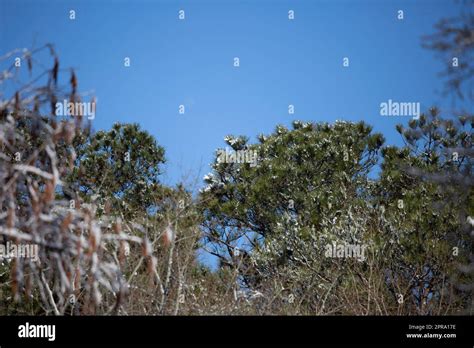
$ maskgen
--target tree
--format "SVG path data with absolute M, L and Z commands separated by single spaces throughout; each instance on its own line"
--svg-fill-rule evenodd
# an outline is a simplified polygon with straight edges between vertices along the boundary
M 473 213 L 474 205 L 472 179 L 472 149 L 474 118 L 465 116 L 457 120 L 441 118 L 437 109 L 433 108 L 430 113 L 421 115 L 419 120 L 410 120 L 408 129 L 398 124 L 397 129 L 402 136 L 406 145 L 402 148 L 388 147 L 382 151 L 383 159 L 381 178 L 378 183 L 377 204 L 384 208 L 384 215 L 391 226 L 391 232 L 384 237 L 391 242 L 391 248 L 385 253 L 394 260 L 387 275 L 390 287 L 397 283 L 398 292 L 411 302 L 421 314 L 441 313 L 442 308 L 462 308 L 463 297 L 458 297 L 452 287 L 457 264 L 467 261 L 472 250 L 472 243 L 462 227 L 468 215 Z
M 333 125 L 306 123 L 295 121 L 291 130 L 279 125 L 273 134 L 259 136 L 259 144 L 249 144 L 247 138 L 229 136 L 225 139 L 236 159 L 241 151 L 257 154 L 258 159 L 255 166 L 250 163 L 237 163 L 228 155 L 229 161 L 221 161 L 217 155 L 213 166 L 214 171 L 205 178 L 208 185 L 202 192 L 204 223 L 209 250 L 225 264 L 234 266 L 239 258 L 236 253 L 237 248 L 256 253 L 272 246 L 271 259 L 282 266 L 291 263 L 296 259 L 294 244 L 296 238 L 303 243 L 310 243 L 328 221 L 343 215 L 354 205 L 363 205 L 369 179 L 367 175 L 377 162 L 377 155 L 384 141 L 382 134 L 371 134 L 372 128 L 363 122 L 355 123 L 337 122 Z M 222 148 L 217 154 L 222 154 Z
M 76 150 L 77 154 L 76 167 L 71 176 L 68 177 L 69 189 L 77 190 L 87 201 L 97 201 L 101 207 L 102 212 L 106 209 L 108 213 L 117 214 L 121 213 L 127 218 L 143 214 L 156 203 L 153 198 L 155 191 L 163 190 L 159 183 L 160 165 L 165 164 L 164 150 L 148 132 L 141 130 L 137 124 L 125 124 L 115 123 L 110 131 L 100 131 L 92 135 L 84 141 L 76 143 Z
M 474 75 L 474 1 L 466 0 L 462 8 L 464 12 L 455 17 L 441 19 L 436 26 L 436 34 L 424 36 L 424 46 L 438 53 L 442 61 L 447 65 L 443 75 L 446 79 L 445 90 L 445 94 L 454 92 L 458 98 L 464 99 L 467 95 L 468 99 L 474 100 L 474 91 L 472 83 L 472 79 Z
M 435 34 L 425 37 L 425 46 L 439 54 L 446 67 L 443 74 L 446 78 L 445 89 L 445 94 L 452 93 L 454 103 L 458 100 L 467 101 L 468 111 L 460 112 L 462 116 L 460 120 L 463 126 L 465 122 L 472 118 L 472 112 L 469 105 L 474 99 L 472 80 L 474 73 L 474 68 L 472 64 L 474 51 L 474 0 L 463 0 L 462 12 L 458 16 L 451 18 L 444 18 L 438 22 Z M 472 194 L 472 171 L 463 170 L 453 174 L 440 169 L 437 173 L 428 174 L 418 171 L 420 175 L 427 177 L 430 181 L 440 186 L 455 189 L 450 191 L 459 192 L 463 198 L 467 192 Z M 460 272 L 454 272 L 459 279 L 455 282 L 457 288 L 470 295 L 471 301 L 466 307 L 471 315 L 474 310 L 474 298 L 473 294 L 474 288 L 473 271 L 474 267 L 471 241 L 471 251 L 468 255 L 469 260 L 458 266 Z M 472 218 L 473 212 L 471 199 L 468 206 L 460 206 L 458 231 L 472 238 Z M 463 156 L 468 159 L 468 165 L 472 165 L 471 160 L 473 154 L 471 148 L 461 148 Z M 446 197 L 452 204 L 457 204 L 456 193 Z M 472 146 L 472 127 L 471 136 L 467 143 Z M 452 149 L 452 152 L 458 153 L 457 149 Z M 462 203 L 466 203 L 465 199 Z

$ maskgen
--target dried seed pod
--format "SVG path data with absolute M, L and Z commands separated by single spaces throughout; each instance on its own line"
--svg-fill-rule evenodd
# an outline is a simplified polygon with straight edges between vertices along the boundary
M 72 94 L 76 94 L 77 86 L 77 79 L 74 71 L 71 72 L 71 77 L 70 81 L 72 89 Z
M 165 246 L 169 246 L 174 240 L 175 236 L 175 233 L 171 227 L 171 225 L 168 225 L 165 230 L 163 234 L 163 243 Z
M 119 260 L 120 266 L 124 267 L 123 266 L 125 263 L 126 258 L 129 254 L 130 252 L 130 248 L 129 244 L 125 241 L 121 240 L 123 241 L 120 241 L 119 254 Z
M 115 233 L 118 234 L 120 234 L 122 230 L 121 219 L 117 219 L 116 223 L 113 224 L 113 228 Z
M 52 71 L 52 75 L 53 79 L 55 85 L 57 85 L 58 78 L 59 66 L 59 61 L 57 57 L 55 57 L 54 64 Z
M 7 228 L 9 229 L 13 228 L 14 224 L 15 216 L 15 209 L 13 207 L 9 207 L 7 215 Z
M 54 185 L 52 180 L 48 180 L 46 184 L 45 190 L 43 194 L 43 201 L 47 204 L 51 202 L 54 198 Z
M 31 77 L 32 69 L 32 60 L 31 53 L 29 52 L 24 56 L 26 56 L 25 59 L 26 57 L 28 69 L 28 70 Z
M 70 211 L 62 222 L 60 228 L 63 233 L 67 231 L 73 219 L 71 212 Z
M 151 256 L 152 254 L 152 246 L 150 242 L 146 239 L 143 239 L 142 248 L 142 255 L 145 257 Z

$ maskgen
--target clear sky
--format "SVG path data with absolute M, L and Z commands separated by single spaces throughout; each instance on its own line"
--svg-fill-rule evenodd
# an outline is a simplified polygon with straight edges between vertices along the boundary
M 13 48 L 39 46 L 49 42 L 54 44 L 63 67 L 74 67 L 77 71 L 80 91 L 92 91 L 98 98 L 97 115 L 92 125 L 96 129 L 107 129 L 115 122 L 137 122 L 156 137 L 158 142 L 165 147 L 168 161 L 163 179 L 164 183 L 173 184 L 189 174 L 200 179 L 209 169 L 214 149 L 225 146 L 223 139 L 226 134 L 249 135 L 253 142 L 259 133 L 270 133 L 278 122 L 289 126 L 294 118 L 309 121 L 364 120 L 386 135 L 388 143 L 399 144 L 399 135 L 394 130 L 394 124 L 408 121 L 407 117 L 380 117 L 380 103 L 389 100 L 421 103 L 422 109 L 445 102 L 436 92 L 442 85 L 437 73 L 442 70 L 442 65 L 432 52 L 421 47 L 421 36 L 433 32 L 433 25 L 441 18 L 458 13 L 458 6 L 452 0 L 266 0 L 118 1 L 0 0 L 0 56 Z M 294 10 L 295 20 L 288 20 L 288 10 Z M 124 57 L 130 57 L 131 67 L 124 67 Z M 294 116 L 288 113 L 288 104 L 295 106 Z M 69 20 L 70 9 L 76 12 L 76 20 Z M 179 10 L 185 10 L 185 20 L 178 19 Z M 398 10 L 404 10 L 404 20 L 397 19 Z M 343 57 L 349 57 L 349 67 L 343 67 Z M 178 114 L 179 105 L 185 105 L 185 114 Z M 240 58 L 240 67 L 234 67 L 234 57 Z

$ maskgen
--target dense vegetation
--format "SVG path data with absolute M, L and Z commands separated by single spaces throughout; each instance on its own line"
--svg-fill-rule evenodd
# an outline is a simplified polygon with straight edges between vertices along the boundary
M 363 122 L 318 123 L 294 121 L 291 129 L 279 124 L 271 134 L 261 134 L 254 144 L 245 136 L 225 136 L 225 149 L 217 149 L 211 172 L 204 179 L 206 186 L 198 193 L 182 184 L 169 188 L 159 180 L 166 161 L 165 149 L 137 124 L 114 124 L 110 130 L 94 132 L 83 114 L 60 118 L 54 113 L 57 101 L 82 102 L 77 79 L 73 71 L 66 87 L 62 86 L 58 59 L 51 45 L 36 50 L 16 52 L 26 64 L 32 81 L 19 89 L 0 95 L 0 243 L 38 245 L 39 259 L 17 258 L 0 261 L 0 314 L 74 315 L 87 314 L 309 314 L 389 315 L 472 314 L 474 309 L 473 248 L 474 214 L 473 144 L 474 115 L 465 111 L 442 113 L 436 107 L 396 128 L 405 146 L 388 146 L 382 134 L 374 133 L 371 126 Z M 459 46 L 460 57 L 471 56 L 474 45 L 472 23 L 440 22 L 438 34 L 429 38 L 428 46 L 445 54 Z M 448 69 L 448 86 L 464 99 L 470 96 L 462 90 L 472 74 L 469 64 L 457 70 Z M 36 54 L 50 53 L 53 66 L 38 77 L 33 77 Z M 198 262 L 198 253 L 209 253 L 219 260 L 215 271 Z M 16 66 L 10 66 L 0 76 L 0 83 L 5 87 L 15 75 Z

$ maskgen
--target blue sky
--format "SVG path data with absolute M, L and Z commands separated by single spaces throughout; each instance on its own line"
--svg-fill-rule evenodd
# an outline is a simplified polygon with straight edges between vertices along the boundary
M 47 42 L 53 43 L 59 55 L 62 67 L 76 68 L 81 91 L 92 91 L 98 98 L 97 116 L 93 123 L 94 129 L 108 129 L 113 122 L 137 122 L 154 136 L 165 147 L 168 161 L 163 180 L 171 184 L 190 174 L 192 178 L 201 177 L 208 172 L 214 149 L 224 146 L 223 137 L 228 134 L 255 136 L 262 132 L 269 134 L 277 123 L 289 125 L 293 119 L 317 121 L 364 120 L 386 135 L 388 143 L 399 144 L 399 136 L 394 130 L 394 124 L 407 121 L 406 117 L 380 117 L 380 103 L 389 100 L 421 102 L 422 108 L 446 103 L 436 92 L 442 85 L 437 74 L 443 67 L 432 52 L 421 48 L 421 36 L 432 32 L 434 23 L 441 18 L 458 12 L 458 6 L 452 0 L 296 0 L 288 1 L 268 0 L 116 1 L 0 0 L 0 46 L 2 54 L 15 48 L 39 46 Z M 233 67 L 233 57 L 240 57 L 240 68 Z M 344 69 L 342 62 L 343 57 L 349 57 L 350 66 Z M 288 20 L 288 10 L 295 10 L 295 20 Z M 124 67 L 124 57 L 131 57 L 131 67 Z M 295 115 L 288 114 L 288 104 L 295 105 Z M 177 109 L 180 104 L 185 105 L 185 115 L 180 115 Z M 178 12 L 185 10 L 186 20 L 178 20 Z M 69 20 L 70 9 L 76 11 L 76 20 Z M 404 20 L 397 20 L 397 12 L 404 10 Z
M 421 47 L 421 36 L 433 32 L 433 26 L 440 18 L 457 14 L 460 8 L 452 0 L 268 0 L 116 1 L 0 0 L 0 56 L 15 48 L 40 46 L 48 42 L 54 44 L 63 68 L 72 67 L 76 69 L 80 91 L 92 91 L 98 99 L 97 114 L 92 126 L 97 130 L 109 128 L 115 122 L 136 122 L 156 137 L 158 143 L 165 147 L 167 160 L 163 182 L 173 184 L 188 176 L 199 180 L 208 172 L 215 148 L 226 146 L 222 139 L 228 134 L 250 136 L 253 142 L 258 134 L 271 132 L 278 123 L 289 125 L 294 118 L 307 121 L 363 120 L 384 134 L 389 144 L 400 144 L 400 136 L 394 129 L 396 123 L 407 123 L 408 117 L 380 117 L 380 103 L 389 100 L 421 103 L 422 109 L 447 103 L 436 91 L 443 87 L 438 74 L 444 66 L 433 53 Z M 240 57 L 240 68 L 233 67 L 233 57 Z M 288 104 L 295 105 L 295 115 L 288 115 Z M 178 20 L 178 10 L 185 10 L 185 20 Z M 288 10 L 295 10 L 295 20 L 288 20 Z M 397 20 L 397 10 L 404 10 L 404 20 Z M 69 10 L 76 11 L 76 20 L 69 20 Z M 124 57 L 131 58 L 131 67 L 124 67 Z M 343 57 L 349 57 L 350 67 L 343 67 Z M 181 104 L 185 106 L 185 114 L 179 115 L 178 108 Z

